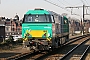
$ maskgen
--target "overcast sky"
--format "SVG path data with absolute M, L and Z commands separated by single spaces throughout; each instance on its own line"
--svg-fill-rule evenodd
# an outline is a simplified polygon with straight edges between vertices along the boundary
M 79 14 L 80 16 L 71 15 L 69 14 L 71 14 L 70 11 L 71 9 L 67 9 L 70 10 L 68 11 L 65 9 L 59 8 L 62 7 L 66 7 L 75 6 L 82 6 L 84 2 L 86 6 L 87 5 L 90 5 L 90 0 L 47 0 L 54 3 L 60 6 L 61 7 L 59 7 L 53 5 L 43 0 L 1 0 L 0 9 L 0 16 L 4 16 L 9 18 L 13 18 L 15 16 L 16 12 L 20 17 L 21 19 L 23 17 L 24 13 L 27 13 L 25 12 L 31 9 L 38 8 L 44 8 L 44 9 L 53 11 L 59 14 L 66 13 L 68 14 L 68 16 L 74 17 L 79 19 L 81 17 L 79 16 L 83 17 L 81 16 L 82 14 L 82 8 L 78 9 L 73 9 L 73 13 Z M 90 17 L 89 16 L 85 16 L 85 18 L 89 18 L 90 20 Z M 88 13 L 90 13 L 90 8 L 88 8 Z

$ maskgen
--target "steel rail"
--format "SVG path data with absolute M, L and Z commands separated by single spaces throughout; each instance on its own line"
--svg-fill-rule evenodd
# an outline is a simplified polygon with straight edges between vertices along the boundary
M 85 49 L 85 50 L 80 59 L 80 60 L 84 60 L 83 59 L 85 55 L 89 49 L 90 45 Z
M 70 54 L 81 45 L 90 39 L 90 38 L 89 38 L 85 40 L 76 46 L 71 50 L 64 56 L 59 60 L 62 60 L 64 59 Z
M 18 55 L 18 56 L 8 58 L 5 60 L 17 60 L 21 58 L 25 57 L 29 55 L 32 55 L 38 52 L 36 51 L 37 52 L 31 51 L 33 52 L 30 52 Z

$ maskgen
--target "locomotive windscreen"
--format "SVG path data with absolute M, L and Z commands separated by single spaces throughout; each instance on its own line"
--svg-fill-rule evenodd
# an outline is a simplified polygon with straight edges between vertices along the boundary
M 43 15 L 39 14 L 41 15 L 29 14 L 31 15 L 25 15 L 24 18 L 23 22 L 25 23 L 26 22 L 54 22 L 54 21 L 51 15 L 49 15 L 43 14 L 45 15 L 41 14 Z

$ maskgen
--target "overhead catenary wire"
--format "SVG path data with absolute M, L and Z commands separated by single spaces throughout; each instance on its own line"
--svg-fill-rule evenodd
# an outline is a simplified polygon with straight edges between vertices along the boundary
M 72 10 L 74 9 L 71 9 L 71 15 L 76 15 L 82 17 L 78 14 L 73 13 L 75 14 L 73 14 Z M 66 4 L 63 3 L 59 0 L 58 1 L 64 5 Z M 64 1 L 65 1 L 66 0 L 64 0 Z M 68 2 L 68 4 L 69 4 L 69 3 Z M 77 7 L 76 6 L 76 8 L 77 8 Z
M 60 0 L 56 0 L 59 2 L 64 5 L 66 5 L 60 1 Z M 68 3 L 68 5 L 72 6 L 71 5 L 71 4 Z M 65 0 L 63 0 L 63 1 L 64 1 Z
M 87 4 L 89 3 L 85 0 Z
M 66 9 L 66 6 L 65 8 L 60 6 L 60 5 L 54 3 L 47 0 L 43 0 L 51 4 L 63 9 L 69 12 L 72 12 L 70 10 Z M 74 14 L 72 15 L 76 15 L 82 17 L 78 14 L 72 13 Z
M 68 5 L 72 6 L 72 3 L 71 5 L 69 2 L 68 2 L 64 0 L 62 0 L 68 4 Z M 77 2 L 79 3 L 73 4 L 73 7 L 74 6 L 75 6 L 81 3 L 82 2 Z
M 85 6 L 85 2 L 82 0 L 81 1 Z
M 82 0 L 80 1 L 84 4 L 82 5 L 86 5 L 84 1 Z M 90 8 L 89 10 L 87 6 L 86 13 L 86 15 L 88 15 L 87 10 L 87 8 L 90 12 Z M 88 4 L 86 0 L 85 0 L 87 4 Z
M 71 11 L 67 9 L 63 7 L 62 7 L 59 5 L 54 3 L 47 0 L 43 0 L 51 4 L 56 6 L 69 12 Z
M 88 4 L 87 0 L 85 0 L 87 4 L 88 6 Z M 89 10 L 90 12 L 90 9 L 86 8 Z
M 72 5 L 70 3 L 64 0 L 63 1 L 65 2 L 70 5 Z
M 72 3 L 71 5 L 69 2 L 68 2 L 64 0 L 62 0 L 68 4 L 68 5 L 72 6 Z M 79 2 L 73 5 L 73 6 L 75 6 L 81 3 L 82 2 Z
M 64 5 L 66 5 L 60 1 L 60 0 L 56 0 L 58 1 Z

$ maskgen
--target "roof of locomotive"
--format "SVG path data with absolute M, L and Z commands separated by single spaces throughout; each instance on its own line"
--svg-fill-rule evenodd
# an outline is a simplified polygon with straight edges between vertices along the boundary
M 52 14 L 56 15 L 60 15 L 56 13 L 55 12 L 42 9 L 35 9 L 33 10 L 29 10 L 24 14 L 47 14 L 54 15 Z
M 40 9 L 36 9 L 34 10 L 30 10 L 25 13 L 27 14 L 51 14 L 46 10 Z

